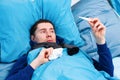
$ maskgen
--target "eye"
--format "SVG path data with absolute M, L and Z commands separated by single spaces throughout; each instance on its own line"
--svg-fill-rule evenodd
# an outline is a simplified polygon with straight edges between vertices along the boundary
M 53 33 L 55 33 L 55 31 L 53 30 L 50 31 Z
M 45 32 L 47 31 L 44 30 L 40 31 L 40 33 L 47 33 Z

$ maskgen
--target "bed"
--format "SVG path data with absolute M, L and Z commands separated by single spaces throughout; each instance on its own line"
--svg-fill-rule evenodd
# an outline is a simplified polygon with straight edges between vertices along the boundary
M 26 52 L 30 49 L 29 40 L 30 42 L 29 35 L 29 30 L 32 24 L 39 19 L 47 19 L 53 21 L 56 27 L 55 26 L 56 33 L 57 35 L 63 38 L 65 43 L 79 46 L 81 50 L 80 50 L 78 54 L 73 56 L 68 56 L 66 52 L 66 49 L 64 49 L 64 53 L 63 57 L 56 60 L 50 62 L 37 69 L 34 73 L 32 79 L 33 80 L 41 79 L 42 80 L 76 80 L 80 79 L 85 80 L 106 80 L 106 79 L 110 80 L 114 80 L 120 77 L 119 74 L 119 65 L 116 64 L 119 63 L 119 59 L 120 51 L 119 53 L 120 45 L 120 40 L 119 36 L 117 36 L 120 32 L 119 33 L 120 28 L 118 27 L 120 19 L 111 7 L 107 1 L 108 0 L 81 0 L 75 4 L 71 7 L 71 0 L 40 0 L 21 0 L 23 1 L 17 0 L 19 1 L 13 0 L 1 0 L 0 5 L 0 9 L 1 13 L 0 14 L 0 47 L 0 74 L 4 74 L 0 76 L 0 80 L 4 80 L 6 75 L 7 75 L 12 66 L 17 59 L 24 54 L 28 53 Z M 90 27 L 89 27 L 88 23 L 84 21 L 79 19 L 78 16 L 91 17 L 98 17 L 107 28 L 107 33 L 106 35 L 107 43 L 110 49 L 112 54 L 115 67 L 115 73 L 114 77 L 110 77 L 108 74 L 103 71 L 99 71 L 95 70 L 93 65 L 91 65 L 92 62 L 90 57 L 87 54 L 87 53 L 92 57 L 97 60 L 99 56 L 97 55 L 96 51 L 96 47 L 94 39 L 91 33 Z M 30 63 L 36 55 L 41 49 L 37 49 L 32 51 L 31 51 L 28 57 L 28 63 Z M 87 75 L 82 75 L 82 74 L 86 74 Z M 107 17 L 111 17 L 110 19 Z M 81 64 L 79 63 L 81 60 Z M 95 5 L 92 4 L 97 4 Z M 113 35 L 111 36 L 108 35 Z
M 82 49 L 85 51 L 91 56 L 95 59 L 97 60 L 98 58 L 98 56 L 96 52 L 97 48 L 96 50 L 96 44 L 93 36 L 88 23 L 87 22 L 82 20 L 78 18 L 78 16 L 91 17 L 98 17 L 101 21 L 107 28 L 106 36 L 108 47 L 109 47 L 112 54 L 114 66 L 115 67 L 114 71 L 114 75 L 120 78 L 120 74 L 119 69 L 120 71 L 120 64 L 119 66 L 120 60 L 119 62 L 120 58 L 120 37 L 117 35 L 120 34 L 119 29 L 120 31 L 119 24 L 120 26 L 119 20 L 120 22 L 119 7 L 120 7 L 119 4 L 119 0 L 96 0 L 96 1 L 94 0 L 90 1 L 86 0 L 82 0 L 78 2 L 78 3 L 73 6 L 72 5 L 72 10 L 75 20 L 76 23 L 80 33 L 81 33 L 82 39 L 83 37 L 86 43 L 84 47 L 83 45 Z

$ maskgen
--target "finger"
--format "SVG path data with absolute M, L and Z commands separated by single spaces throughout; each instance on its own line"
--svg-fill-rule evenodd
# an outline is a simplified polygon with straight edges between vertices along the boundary
M 46 49 L 42 49 L 39 54 L 40 55 L 44 55 Z
M 100 26 L 96 29 L 99 31 L 99 30 L 103 30 L 105 28 L 102 26 Z
M 100 22 L 98 21 L 96 21 L 94 25 L 95 28 L 98 28 L 100 26 Z
M 100 29 L 101 27 L 99 22 L 95 22 L 97 23 L 94 25 L 94 30 L 97 31 L 98 31 L 99 27 Z
M 95 23 L 99 21 L 99 19 L 98 18 L 94 18 L 91 20 Z
M 95 31 L 95 27 L 93 26 L 95 26 L 94 21 L 92 18 L 91 21 L 89 23 L 91 28 L 93 32 Z
M 94 18 L 92 19 L 93 25 L 93 27 L 92 27 L 94 31 L 98 31 L 97 30 L 101 23 L 100 22 L 98 18 Z
M 98 19 L 96 18 L 90 18 L 89 24 L 90 24 L 93 29 L 96 23 L 97 21 L 98 23 Z
M 48 49 L 48 56 L 52 54 L 53 52 L 53 48 L 51 47 L 49 48 Z
M 42 49 L 37 57 L 40 58 L 46 58 L 46 49 Z
M 46 57 L 45 62 L 51 61 L 47 58 Z
M 100 22 L 100 26 L 96 29 L 100 30 L 98 29 L 104 29 L 104 31 L 106 27 L 101 23 Z
M 49 55 L 51 55 L 53 52 L 53 48 L 51 46 Z
M 93 22 L 93 18 L 90 18 L 90 22 L 89 20 L 88 22 L 92 28 L 94 26 Z
M 45 55 L 45 58 L 48 58 L 50 56 L 48 55 L 49 53 L 47 49 L 44 55 Z
M 44 57 L 45 58 L 49 57 L 47 56 L 48 52 L 48 50 L 46 49 L 42 49 L 40 55 Z
M 52 54 L 53 50 L 52 46 L 51 48 L 47 48 L 46 51 L 45 58 L 47 58 Z

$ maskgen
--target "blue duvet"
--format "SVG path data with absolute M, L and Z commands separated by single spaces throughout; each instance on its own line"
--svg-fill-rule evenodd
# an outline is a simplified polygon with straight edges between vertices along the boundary
M 64 49 L 63 52 L 63 56 L 55 60 L 49 62 L 39 67 L 35 70 L 33 75 L 32 80 L 113 80 L 108 74 L 103 71 L 100 72 L 96 70 L 92 64 L 92 63 L 91 59 L 84 53 L 85 52 L 79 51 L 79 53 L 73 56 L 71 56 L 67 55 L 66 49 Z M 36 49 L 30 52 L 28 56 L 28 63 L 30 63 L 38 54 L 41 49 L 42 48 L 37 48 L 39 49 Z

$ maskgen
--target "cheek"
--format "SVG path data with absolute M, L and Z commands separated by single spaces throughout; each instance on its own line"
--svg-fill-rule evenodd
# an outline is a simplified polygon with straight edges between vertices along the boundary
M 56 39 L 56 35 L 54 33 L 53 37 L 55 41 Z
M 45 40 L 46 38 L 46 36 L 44 35 L 39 34 L 37 35 L 36 36 L 36 40 L 40 42 L 41 41 Z

